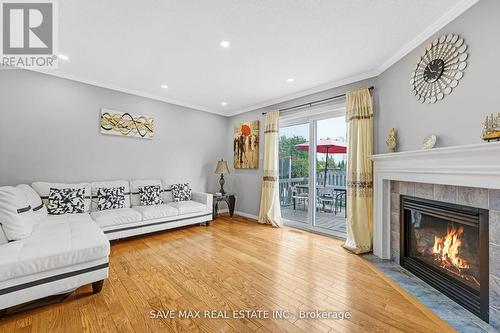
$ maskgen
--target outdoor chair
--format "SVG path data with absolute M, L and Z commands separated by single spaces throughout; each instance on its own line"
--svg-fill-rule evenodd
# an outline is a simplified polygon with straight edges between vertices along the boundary
M 342 191 L 339 191 L 335 193 L 335 214 L 337 214 L 337 209 L 338 208 L 339 209 L 338 211 L 342 213 L 342 209 L 343 205 L 345 207 L 344 212 L 345 217 L 347 217 L 346 214 L 346 192 Z
M 296 202 L 298 201 L 299 203 L 302 202 L 304 203 L 304 210 L 306 210 L 308 198 L 308 194 L 306 193 L 299 193 L 296 187 L 294 186 L 291 187 L 292 192 L 293 206 L 294 211 L 296 208 Z
M 331 209 L 330 208 L 330 212 L 336 211 L 336 200 L 336 196 L 334 196 L 333 191 L 332 189 L 326 188 L 320 188 L 318 192 L 318 204 L 317 209 L 321 209 L 321 207 L 323 211 L 326 211 L 326 205 L 330 205 Z

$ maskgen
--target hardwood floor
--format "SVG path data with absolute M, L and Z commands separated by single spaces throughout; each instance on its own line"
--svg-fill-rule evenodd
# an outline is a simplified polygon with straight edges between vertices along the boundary
M 100 294 L 92 295 L 90 286 L 84 286 L 63 302 L 11 316 L 0 321 L 0 332 L 198 332 L 443 332 L 453 331 L 451 327 L 406 293 L 398 288 L 361 257 L 348 253 L 340 247 L 342 241 L 289 228 L 275 229 L 236 216 L 233 221 L 223 217 L 218 219 L 208 227 L 195 226 L 113 242 L 110 263 L 110 276 Z M 350 311 L 350 320 L 320 319 L 267 319 L 263 318 L 227 319 L 190 318 L 177 319 L 150 319 L 150 310 L 202 310 L 227 310 L 229 314 L 234 310 L 257 310 L 287 310 L 294 314 L 301 310 Z

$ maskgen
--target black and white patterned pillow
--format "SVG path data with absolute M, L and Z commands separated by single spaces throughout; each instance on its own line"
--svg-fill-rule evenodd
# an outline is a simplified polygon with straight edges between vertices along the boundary
M 192 195 L 191 194 L 191 189 L 189 185 L 189 183 L 184 183 L 180 184 L 173 184 L 171 187 L 172 195 L 173 199 L 175 202 L 182 201 L 187 201 L 191 200 Z
M 125 204 L 125 197 L 124 193 L 125 189 L 124 186 L 113 188 L 97 188 L 97 211 L 107 210 L 114 209 L 119 209 L 124 208 Z
M 84 213 L 85 203 L 85 188 L 50 188 L 47 207 L 48 211 L 48 214 L 55 215 L 69 214 L 80 213 Z
M 163 203 L 161 186 L 159 185 L 150 185 L 152 186 L 147 186 L 139 187 L 139 193 L 141 206 L 147 206 L 158 205 Z

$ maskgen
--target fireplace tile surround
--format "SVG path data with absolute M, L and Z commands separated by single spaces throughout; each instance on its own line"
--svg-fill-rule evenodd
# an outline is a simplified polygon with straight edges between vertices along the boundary
M 495 142 L 440 148 L 374 155 L 370 158 L 374 161 L 374 255 L 382 259 L 390 259 L 399 264 L 400 248 L 400 195 L 403 195 L 485 209 L 489 210 L 489 279 L 490 325 L 500 331 L 500 142 Z
M 500 331 L 492 326 L 499 327 L 499 323 L 493 323 L 490 317 L 490 324 L 486 323 L 476 316 L 429 285 L 393 261 L 381 259 L 371 254 L 367 254 L 362 256 L 375 266 L 386 276 L 405 290 L 405 291 L 425 305 L 442 319 L 448 322 L 457 332 L 464 333 L 478 332 L 479 333 L 494 333 Z
M 399 264 L 400 258 L 400 196 L 404 195 L 473 207 L 488 209 L 490 218 L 489 223 L 489 263 L 490 275 L 489 279 L 490 289 L 490 319 L 491 323 L 500 322 L 500 195 L 500 191 L 481 188 L 431 184 L 399 181 L 391 181 L 391 216 L 390 220 L 391 240 L 391 260 Z
M 391 260 L 398 262 L 399 258 L 400 226 L 400 195 L 407 195 L 419 198 L 427 199 L 473 207 L 489 209 L 490 219 L 489 242 L 490 240 L 490 253 L 499 253 L 496 247 L 500 248 L 500 195 L 495 196 L 496 193 L 490 195 L 490 193 L 500 191 L 477 188 L 431 184 L 395 181 L 391 181 Z M 497 275 L 500 280 L 500 255 L 496 258 L 499 264 L 495 264 Z M 493 261 L 490 256 L 490 263 Z

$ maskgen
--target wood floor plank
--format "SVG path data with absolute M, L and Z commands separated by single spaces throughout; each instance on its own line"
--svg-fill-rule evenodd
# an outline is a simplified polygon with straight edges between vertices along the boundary
M 388 279 L 363 258 L 345 251 L 338 240 L 289 228 L 273 228 L 239 216 L 232 219 L 221 216 L 208 227 L 193 226 L 112 242 L 109 276 L 101 293 L 93 295 L 90 286 L 80 288 L 63 302 L 9 316 L 0 321 L 1 332 L 204 332 L 318 332 L 322 333 L 349 332 L 453 332 L 450 326 Z M 233 311 L 286 310 L 291 315 L 284 319 L 255 317 L 234 318 Z M 351 318 L 347 320 L 308 318 L 298 318 L 300 311 L 349 311 Z M 212 310 L 227 313 L 228 317 L 206 318 L 203 313 Z M 200 311 L 200 317 L 180 318 L 179 311 Z M 173 319 L 160 315 L 152 319 L 152 314 L 165 314 L 168 310 L 177 315 Z

